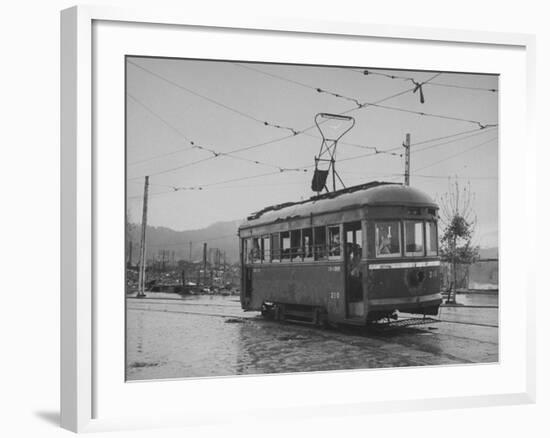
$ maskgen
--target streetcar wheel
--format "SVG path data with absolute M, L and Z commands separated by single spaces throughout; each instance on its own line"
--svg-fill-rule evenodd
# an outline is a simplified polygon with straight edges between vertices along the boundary
M 323 328 L 327 328 L 328 326 L 328 319 L 325 311 L 321 308 L 316 308 L 314 311 L 314 325 Z
M 281 305 L 276 304 L 275 306 L 274 304 L 274 318 L 276 321 L 280 321 L 284 320 L 284 307 Z

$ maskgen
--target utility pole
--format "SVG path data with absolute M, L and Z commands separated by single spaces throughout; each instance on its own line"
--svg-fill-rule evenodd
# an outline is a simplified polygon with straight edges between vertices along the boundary
M 207 256 L 207 244 L 205 241 L 203 244 L 203 266 L 204 280 L 206 283 L 206 274 Z
M 145 176 L 143 204 L 142 226 L 141 231 L 140 254 L 140 261 L 138 281 L 138 292 L 137 296 L 141 298 L 146 296 L 145 295 L 146 253 L 146 235 L 147 219 L 148 197 L 149 180 L 149 176 Z
M 131 268 L 132 266 L 132 255 L 133 243 L 131 240 L 129 243 L 129 253 L 127 265 L 127 268 Z
M 189 261 L 192 262 L 192 241 L 190 241 L 189 244 Z
M 164 272 L 165 270 L 165 268 L 166 250 L 162 249 L 161 252 L 162 257 L 161 266 L 161 272 Z
M 226 268 L 227 270 L 226 261 L 226 252 L 224 249 L 223 254 L 223 281 L 224 287 L 226 282 L 227 276 Z
M 405 143 L 403 143 L 403 147 L 405 148 L 405 165 L 404 182 L 405 186 L 409 186 L 410 184 L 410 135 L 411 134 L 407 133 Z

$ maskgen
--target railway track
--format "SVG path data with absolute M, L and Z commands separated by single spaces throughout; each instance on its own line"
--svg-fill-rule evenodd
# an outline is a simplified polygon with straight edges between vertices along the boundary
M 143 303 L 147 302 L 149 304 L 164 304 L 168 305 L 181 304 L 187 306 L 192 306 L 215 307 L 235 307 L 228 304 L 201 303 L 199 302 L 189 302 L 189 301 L 176 298 L 142 298 L 128 297 L 128 299 L 132 299 L 132 302 L 139 303 L 143 302 Z
M 230 318 L 244 320 L 250 320 L 255 318 L 253 317 L 246 317 L 238 315 L 213 313 L 195 312 L 178 310 L 164 309 L 149 309 L 141 307 L 127 307 L 128 310 L 137 310 L 154 312 L 161 313 L 167 313 L 186 314 L 204 316 L 209 316 L 226 318 Z M 256 319 L 261 319 L 260 317 Z
M 498 328 L 498 325 L 465 321 L 449 320 L 444 319 L 427 317 L 423 318 L 412 317 L 395 320 L 385 323 L 375 323 L 369 327 L 378 330 L 388 330 L 437 323 L 443 323 L 467 325 L 492 328 Z M 247 317 L 241 315 L 218 313 L 197 312 L 182 310 L 160 309 L 150 309 L 143 306 L 138 306 L 134 307 L 127 307 L 128 310 L 137 310 L 157 312 L 210 316 L 226 318 L 234 318 L 244 320 L 263 320 L 263 318 L 251 316 Z M 171 306 L 181 304 L 187 306 L 208 307 L 227 308 L 232 306 L 220 304 L 204 303 L 190 303 L 180 300 L 171 298 L 167 299 L 139 298 L 135 298 L 133 302 L 142 302 L 147 301 L 147 304 L 154 305 L 160 305 Z M 161 300 L 176 301 L 178 303 L 170 302 L 164 302 Z M 488 308 L 494 308 L 494 306 L 485 306 Z M 299 321 L 291 321 L 297 323 Z M 479 306 L 475 308 L 483 307 Z

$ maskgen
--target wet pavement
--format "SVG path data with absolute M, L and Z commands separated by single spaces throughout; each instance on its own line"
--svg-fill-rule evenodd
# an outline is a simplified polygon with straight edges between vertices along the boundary
M 442 321 L 417 326 L 399 327 L 386 330 L 356 328 L 322 329 L 310 326 L 264 320 L 257 312 L 242 312 L 238 296 L 181 296 L 173 294 L 148 293 L 147 298 L 139 299 L 131 297 L 127 298 L 127 380 L 135 380 L 295 372 L 453 364 L 498 362 L 498 296 L 494 293 L 458 294 L 457 299 L 459 306 L 443 307 L 436 318 Z M 401 314 L 402 319 L 413 315 Z

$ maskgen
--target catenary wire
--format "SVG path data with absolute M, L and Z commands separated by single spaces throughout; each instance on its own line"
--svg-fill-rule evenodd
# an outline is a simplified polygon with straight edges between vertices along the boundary
M 238 149 L 225 153 L 221 153 L 211 149 L 199 146 L 198 149 L 204 149 L 212 153 L 213 156 L 175 167 L 150 174 L 151 176 L 174 171 L 180 169 L 206 161 L 221 156 L 232 156 L 231 154 L 278 141 L 295 136 L 299 131 L 292 130 L 293 134 L 280 139 L 276 139 L 256 145 Z M 353 108 L 343 113 L 347 113 L 365 106 L 373 106 L 400 111 L 411 112 L 416 114 L 471 122 L 477 124 L 482 129 L 486 127 L 496 125 L 483 125 L 479 122 L 471 120 L 463 119 L 447 116 L 426 113 L 408 110 L 402 108 L 380 105 L 381 102 L 402 94 L 409 92 L 411 90 L 404 90 L 404 91 L 372 103 L 368 103 L 357 108 Z M 193 93 L 207 100 L 252 119 L 261 122 L 261 120 L 252 116 L 247 115 L 240 111 L 195 92 Z M 146 71 L 153 75 L 187 91 L 192 91 L 150 70 L 129 61 L 133 65 Z M 402 155 L 370 146 L 355 145 L 374 150 L 373 155 L 384 153 L 392 155 Z M 236 159 L 238 159 L 277 168 L 281 171 L 286 170 L 278 166 L 266 163 L 262 163 L 257 160 L 251 160 L 241 157 Z M 438 73 L 422 83 L 427 83 L 439 75 Z M 299 132 L 302 133 L 316 125 L 313 125 Z M 306 84 L 294 82 L 304 87 L 308 87 Z M 190 141 L 184 134 L 177 130 L 183 137 Z M 251 70 L 261 71 L 253 68 Z M 270 76 L 278 76 L 270 74 Z

